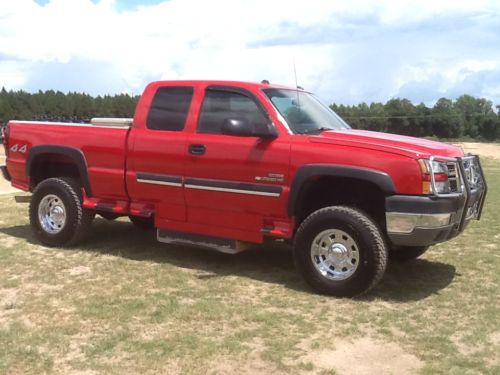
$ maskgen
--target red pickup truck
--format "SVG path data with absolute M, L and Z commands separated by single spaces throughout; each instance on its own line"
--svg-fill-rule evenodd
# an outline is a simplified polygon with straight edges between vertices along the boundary
M 382 278 L 389 257 L 402 260 L 419 257 L 431 245 L 448 240 L 462 232 L 470 220 L 480 218 L 487 188 L 479 157 L 464 155 L 461 149 L 447 144 L 422 139 L 352 129 L 337 115 L 304 90 L 269 84 L 217 81 L 165 81 L 148 84 L 139 102 L 133 119 L 93 119 L 91 124 L 48 123 L 10 120 L 5 132 L 6 166 L 2 166 L 3 175 L 17 188 L 32 192 L 29 213 L 31 225 L 38 239 L 48 246 L 71 246 L 82 240 L 96 213 L 109 219 L 127 215 L 136 226 L 157 228 L 158 241 L 196 245 L 234 253 L 270 239 L 293 242 L 293 255 L 297 269 L 316 291 L 337 296 L 352 296 L 368 291 Z

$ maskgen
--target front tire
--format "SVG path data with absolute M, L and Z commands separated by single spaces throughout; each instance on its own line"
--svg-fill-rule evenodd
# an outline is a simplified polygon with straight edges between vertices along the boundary
M 88 231 L 94 217 L 94 212 L 83 208 L 82 203 L 82 197 L 80 184 L 76 180 L 69 178 L 49 178 L 37 185 L 32 196 L 29 209 L 30 223 L 35 236 L 45 245 L 56 247 L 63 246 L 71 246 L 83 240 Z
M 294 246 L 294 260 L 297 268 L 307 282 L 318 292 L 339 297 L 352 297 L 366 292 L 375 286 L 381 279 L 386 269 L 388 251 L 380 231 L 375 223 L 363 212 L 354 208 L 342 206 L 333 206 L 317 210 L 304 220 L 297 231 Z

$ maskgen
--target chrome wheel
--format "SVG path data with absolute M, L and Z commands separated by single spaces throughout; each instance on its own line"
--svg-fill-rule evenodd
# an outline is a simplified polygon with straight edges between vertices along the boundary
M 38 206 L 38 217 L 40 225 L 44 231 L 50 234 L 56 234 L 60 232 L 64 227 L 67 219 L 66 208 L 62 200 L 57 195 L 49 194 L 42 198 Z
M 314 266 L 319 273 L 326 278 L 332 280 L 345 280 L 354 274 L 359 264 L 359 251 L 358 246 L 351 236 L 342 230 L 336 229 L 329 229 L 319 233 L 314 239 L 311 246 L 311 258 Z

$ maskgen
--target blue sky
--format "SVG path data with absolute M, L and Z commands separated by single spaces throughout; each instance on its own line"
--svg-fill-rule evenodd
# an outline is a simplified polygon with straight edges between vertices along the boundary
M 362 0 L 339 1 L 251 0 L 17 0 L 2 2 L 0 9 L 0 85 L 8 89 L 79 91 L 95 95 L 121 93 L 139 94 L 147 81 L 163 79 L 219 79 L 257 81 L 264 79 L 283 84 L 294 85 L 293 65 L 297 68 L 298 83 L 328 103 L 356 104 L 361 102 L 384 101 L 394 97 L 404 97 L 416 102 L 431 104 L 441 97 L 455 98 L 463 94 L 485 97 L 500 105 L 500 1 L 477 0 L 473 1 L 449 0 L 376 1 Z
M 115 8 L 120 11 L 127 11 L 136 9 L 139 6 L 145 6 L 156 5 L 162 2 L 162 0 L 117 0 L 113 3 L 115 3 Z M 51 0 L 34 0 L 34 2 L 41 6 L 47 5 Z M 95 4 L 99 3 L 99 0 L 91 0 L 91 2 Z

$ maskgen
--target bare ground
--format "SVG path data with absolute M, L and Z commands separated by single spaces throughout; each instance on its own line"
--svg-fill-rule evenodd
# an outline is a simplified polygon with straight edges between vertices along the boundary
M 496 143 L 489 143 L 467 142 L 457 143 L 456 145 L 462 148 L 466 153 L 469 152 L 473 154 L 478 154 L 482 157 L 486 157 L 495 159 L 500 161 L 500 144 Z

